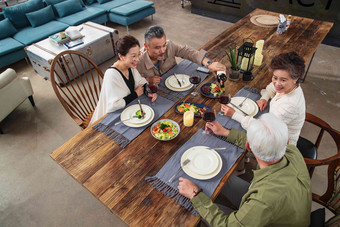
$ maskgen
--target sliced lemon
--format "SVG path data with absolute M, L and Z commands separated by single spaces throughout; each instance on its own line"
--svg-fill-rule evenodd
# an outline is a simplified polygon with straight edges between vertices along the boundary
M 189 110 L 195 113 L 195 111 L 196 111 L 194 107 L 190 107 L 190 109 Z

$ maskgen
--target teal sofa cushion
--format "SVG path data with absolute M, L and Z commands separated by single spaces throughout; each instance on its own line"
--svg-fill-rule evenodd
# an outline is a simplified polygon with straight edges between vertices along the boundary
M 44 0 L 47 5 L 51 5 L 53 9 L 53 7 L 54 5 L 65 1 L 66 0 Z M 83 1 L 81 0 L 79 0 L 80 4 L 84 7 L 85 5 Z
M 14 51 L 2 56 L 0 54 L 0 68 L 2 68 L 9 65 L 10 64 L 17 62 L 22 59 L 23 59 L 27 56 L 25 51 L 24 48 L 22 48 L 15 51 Z M 1 47 L 1 43 L 0 45 Z
M 129 3 L 132 2 L 136 1 L 134 0 L 112 0 L 114 1 L 110 1 L 102 4 L 96 3 L 92 4 L 91 7 L 95 7 L 104 9 L 108 12 L 112 9 Z
M 47 23 L 38 27 L 27 27 L 20 30 L 13 36 L 13 38 L 24 44 L 26 46 L 39 41 L 46 38 L 51 35 L 64 30 L 70 25 L 56 21 L 51 21 Z
M 56 16 L 58 16 L 58 14 L 54 6 L 54 5 L 65 1 L 66 0 L 44 0 L 47 5 L 51 5 Z M 84 7 L 85 7 L 85 5 L 82 0 L 79 0 L 80 4 Z
M 89 7 L 87 6 L 81 11 L 65 17 L 59 18 L 57 18 L 57 20 L 63 23 L 70 25 L 78 25 L 85 22 L 90 21 L 95 21 L 92 19 L 103 16 L 105 19 L 104 23 L 105 21 L 106 23 L 107 19 L 106 11 L 103 9 L 93 7 Z
M 83 8 L 79 1 L 80 0 L 68 0 L 64 1 L 54 5 L 55 9 L 57 12 L 59 17 L 63 17 L 79 12 L 83 10 Z
M 111 0 L 97 0 L 99 4 L 102 4 L 110 1 Z
M 24 45 L 18 41 L 10 37 L 8 38 L 7 38 L 0 40 L 0 56 L 6 55 L 7 54 L 24 48 Z
M 26 15 L 32 27 L 36 27 L 46 23 L 55 19 L 55 16 L 52 7 L 50 5 L 46 7 L 36 11 L 30 13 L 26 13 Z
M 16 29 L 12 24 L 9 19 L 5 18 L 7 19 L 5 19 L 1 21 L 0 22 L 0 40 L 11 36 L 15 34 L 17 31 Z
M 1 20 L 5 19 L 4 12 L 0 12 L 0 20 Z
M 23 3 L 8 7 L 4 8 L 3 10 L 6 18 L 8 18 L 16 28 L 21 28 L 25 27 L 30 26 L 30 24 L 26 16 L 26 13 L 36 11 L 44 7 L 42 0 L 30 0 L 28 1 Z
M 136 1 L 129 3 L 116 8 L 111 9 L 110 12 L 121 15 L 126 16 L 128 16 L 135 13 L 139 11 L 141 11 L 147 8 L 149 8 L 154 4 L 153 2 L 145 1 Z
M 98 1 L 96 0 L 86 0 L 86 4 L 89 5 L 93 4 L 94 3 Z
M 137 12 L 128 16 L 125 16 L 113 13 L 110 12 L 108 16 L 109 17 L 109 21 L 117 23 L 122 25 L 127 26 L 141 20 L 146 17 L 151 15 L 155 13 L 155 8 L 153 7 L 149 7 L 145 9 Z

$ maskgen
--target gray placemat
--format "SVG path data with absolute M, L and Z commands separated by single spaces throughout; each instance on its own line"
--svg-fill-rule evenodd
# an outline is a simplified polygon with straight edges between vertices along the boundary
M 189 199 L 179 194 L 177 187 L 179 182 L 178 183 L 178 178 L 182 176 L 194 182 L 198 187 L 203 189 L 204 193 L 210 197 L 223 177 L 230 169 L 234 164 L 239 157 L 244 151 L 244 150 L 234 145 L 209 134 L 202 134 L 203 130 L 201 128 L 197 133 L 192 136 L 168 161 L 155 176 L 150 177 L 146 177 L 146 181 L 150 183 L 154 187 L 161 192 L 177 202 L 195 215 L 197 216 L 199 215 L 197 211 L 193 209 L 192 205 Z M 217 147 L 226 147 L 228 148 L 225 150 L 216 151 L 220 154 L 222 161 L 222 169 L 216 176 L 211 179 L 207 180 L 198 180 L 186 175 L 182 169 L 175 179 L 172 183 L 168 182 L 180 166 L 180 160 L 182 156 L 185 151 L 194 146 L 207 146 L 212 148 Z M 217 121 L 224 118 L 217 117 Z
M 113 125 L 120 120 L 120 115 L 126 108 L 118 110 L 112 113 L 108 113 L 106 117 L 96 125 L 93 128 L 106 134 L 107 135 L 123 148 L 127 146 L 130 142 L 143 132 L 146 128 L 154 122 L 167 111 L 170 107 L 174 105 L 174 102 L 167 99 L 163 97 L 159 96 L 158 97 L 155 102 L 155 105 L 151 105 L 151 99 L 144 95 L 140 96 L 141 103 L 149 106 L 153 109 L 155 114 L 153 120 L 148 124 L 144 126 L 137 128 L 128 127 L 123 122 L 117 125 Z M 127 107 L 136 104 L 138 99 L 133 100 Z
M 188 94 L 189 94 L 194 87 L 194 86 L 191 88 L 185 91 L 173 91 L 167 88 L 165 84 L 165 81 L 167 78 L 175 73 L 177 74 L 196 75 L 201 77 L 201 83 L 209 74 L 198 72 L 197 69 L 200 66 L 186 59 L 181 62 L 175 66 L 165 74 L 162 77 L 161 81 L 159 85 L 159 92 L 162 96 L 175 102 L 183 98 Z
M 150 183 L 154 187 L 161 192 L 177 202 L 182 206 L 197 216 L 200 214 L 193 208 L 189 199 L 179 194 L 177 187 L 178 185 L 178 178 L 182 176 L 194 182 L 198 187 L 203 189 L 204 193 L 210 197 L 213 193 L 224 175 L 229 171 L 236 161 L 245 150 L 230 143 L 225 141 L 223 137 L 217 136 L 213 134 L 209 134 L 203 135 L 202 133 L 204 129 L 201 129 L 191 137 L 168 161 L 155 176 L 150 177 L 146 177 L 146 181 Z M 181 165 L 180 162 L 182 156 L 184 152 L 194 146 L 223 147 L 227 147 L 227 150 L 217 151 L 221 156 L 223 165 L 221 171 L 214 178 L 207 180 L 198 180 L 186 175 L 182 169 L 174 181 L 171 183 L 168 182 Z M 220 122 L 225 127 L 230 129 L 233 128 L 245 132 L 245 130 L 241 127 L 240 123 L 226 116 L 216 115 L 216 121 Z M 245 86 L 234 95 L 237 96 L 241 96 L 245 97 L 250 92 L 248 98 L 254 101 L 258 100 L 261 97 L 257 89 L 253 89 L 248 86 Z M 262 112 L 257 115 L 264 114 Z

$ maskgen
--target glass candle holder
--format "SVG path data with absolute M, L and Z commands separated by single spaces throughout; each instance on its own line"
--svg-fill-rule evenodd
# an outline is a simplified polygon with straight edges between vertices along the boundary
M 183 122 L 184 126 L 189 127 L 193 126 L 194 120 L 194 112 L 192 111 L 186 111 L 183 116 Z

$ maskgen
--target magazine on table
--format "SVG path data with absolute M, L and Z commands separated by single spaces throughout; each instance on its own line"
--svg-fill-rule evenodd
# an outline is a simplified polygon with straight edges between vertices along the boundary
M 72 40 L 64 44 L 64 46 L 65 46 L 69 49 L 76 46 L 80 45 L 84 43 L 82 39 L 80 38 L 78 39 Z

